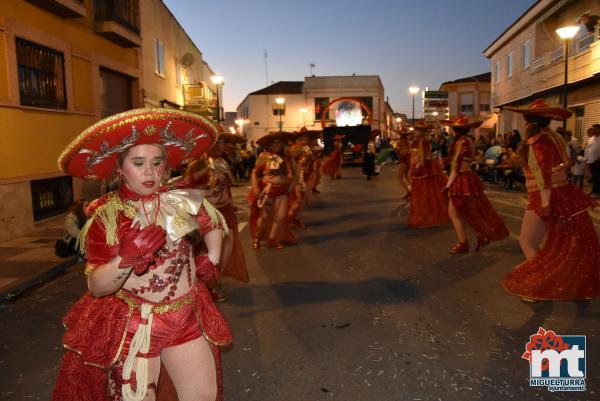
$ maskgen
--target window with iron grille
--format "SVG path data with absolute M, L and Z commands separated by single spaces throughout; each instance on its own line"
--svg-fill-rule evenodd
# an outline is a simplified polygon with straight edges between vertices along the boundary
M 113 21 L 136 33 L 140 34 L 139 19 L 139 0 L 94 0 L 94 13 L 96 21 Z
M 63 53 L 41 45 L 16 37 L 16 48 L 19 82 L 20 101 L 21 105 L 57 109 L 66 109 L 67 103 L 66 98 L 64 64 L 64 58 Z

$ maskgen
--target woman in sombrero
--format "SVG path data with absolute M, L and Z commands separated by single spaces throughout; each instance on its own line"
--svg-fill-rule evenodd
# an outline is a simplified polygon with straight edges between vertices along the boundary
M 209 202 L 217 208 L 225 218 L 227 226 L 231 228 L 228 233 L 223 239 L 220 266 L 222 276 L 230 277 L 247 284 L 249 280 L 242 243 L 237 229 L 238 223 L 231 193 L 231 186 L 233 182 L 233 174 L 227 162 L 223 157 L 225 153 L 225 144 L 246 143 L 244 136 L 224 132 L 221 126 L 217 124 L 218 134 L 217 141 L 214 146 L 210 148 L 207 155 L 195 160 L 188 165 L 184 175 L 186 181 L 196 188 L 204 189 Z M 213 299 L 220 302 L 225 301 L 225 297 L 218 292 L 216 288 L 211 289 Z
M 328 175 L 332 179 L 339 179 L 341 178 L 342 152 L 343 145 L 342 140 L 346 136 L 338 134 L 334 136 L 333 151 L 323 158 L 322 167 L 322 173 Z
M 521 113 L 526 121 L 525 140 L 518 153 L 524 158 L 529 202 L 524 215 L 519 241 L 526 260 L 517 266 L 504 280 L 504 286 L 507 291 L 528 300 L 584 300 L 600 296 L 600 248 L 597 235 L 588 211 L 597 205 L 596 201 L 568 182 L 567 177 L 570 166 L 570 160 L 561 137 L 549 128 L 550 120 L 565 120 L 573 114 L 565 108 L 548 106 L 542 98 L 525 107 L 505 107 L 505 109 Z
M 447 179 L 438 162 L 432 159 L 432 152 L 431 143 L 426 137 L 426 133 L 434 127 L 419 119 L 414 125 L 414 132 L 415 138 L 410 147 L 410 168 L 408 174 L 412 184 L 410 199 L 410 207 L 407 224 L 413 227 L 434 227 L 448 222 L 448 201 L 446 196 L 443 192 Z
M 252 238 L 252 245 L 254 249 L 260 249 L 262 239 L 266 241 L 267 246 L 278 249 L 282 249 L 285 243 L 290 244 L 296 244 L 296 239 L 289 227 L 287 218 L 288 208 L 288 194 L 294 186 L 292 169 L 284 154 L 284 147 L 288 140 L 292 140 L 295 135 L 285 132 L 276 132 L 265 135 L 256 142 L 265 149 L 260 155 L 251 174 L 251 189 L 249 200 L 251 204 L 250 217 L 250 227 Z
M 509 234 L 508 230 L 503 221 L 496 212 L 484 192 L 484 187 L 475 172 L 471 171 L 471 163 L 475 156 L 475 146 L 473 140 L 469 134 L 470 130 L 479 126 L 482 122 L 471 122 L 466 116 L 458 116 L 451 120 L 443 120 L 442 123 L 452 128 L 455 134 L 455 138 L 450 153 L 451 166 L 450 175 L 445 188 L 449 197 L 448 214 L 454 227 L 458 239 L 457 243 L 448 251 L 453 254 L 469 252 L 469 248 L 465 223 L 469 225 L 476 233 L 477 243 L 475 251 L 479 250 L 493 240 L 500 240 L 506 238 Z
M 289 149 L 290 158 L 293 159 L 295 179 L 296 184 L 290 193 L 288 207 L 288 221 L 291 227 L 305 228 L 302 218 L 303 212 L 311 197 L 312 192 L 309 186 L 309 182 L 312 172 L 313 167 L 312 158 L 312 151 L 309 145 L 310 138 L 309 131 L 304 128 L 295 133 L 295 138 L 294 143 Z
M 60 168 L 71 176 L 95 180 L 120 178 L 119 189 L 94 202 L 90 219 L 81 231 L 79 242 L 88 260 L 85 271 L 89 291 L 81 297 L 62 320 L 67 330 L 62 340 L 66 350 L 52 400 L 114 400 L 137 401 L 154 399 L 160 390 L 157 386 L 161 362 L 172 379 L 179 401 L 221 400 L 220 347 L 233 341 L 228 325 L 215 306 L 204 283 L 220 273 L 217 267 L 221 254 L 221 240 L 226 227 L 219 213 L 205 200 L 202 190 L 173 188 L 163 184 L 168 176 L 168 168 L 176 168 L 183 162 L 199 157 L 215 142 L 215 126 L 198 115 L 168 109 L 136 109 L 103 119 L 86 130 L 70 143 L 59 159 Z M 199 234 L 207 247 L 207 254 L 193 255 L 191 239 Z

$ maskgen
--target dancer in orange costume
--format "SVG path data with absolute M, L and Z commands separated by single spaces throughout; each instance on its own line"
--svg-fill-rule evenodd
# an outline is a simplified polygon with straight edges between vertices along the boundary
M 410 199 L 410 209 L 407 221 L 408 225 L 414 227 L 431 227 L 440 225 L 448 222 L 448 199 L 443 191 L 447 180 L 438 162 L 432 159 L 431 143 L 426 137 L 427 131 L 433 127 L 427 124 L 422 120 L 418 120 L 414 125 L 415 138 L 410 148 L 411 161 L 408 175 L 412 183 Z
M 395 151 L 398 157 L 399 162 L 398 171 L 398 176 L 400 183 L 400 185 L 405 194 L 403 199 L 408 199 L 410 195 L 410 181 L 408 177 L 408 173 L 410 166 L 410 143 L 405 133 L 401 133 L 399 138 L 395 147 Z
M 469 134 L 470 129 L 478 127 L 482 122 L 469 122 L 468 117 L 458 116 L 454 119 L 441 121 L 453 129 L 456 136 L 450 152 L 450 159 L 452 160 L 451 173 L 445 188 L 450 199 L 448 207 L 448 213 L 456 232 L 459 241 L 451 248 L 450 253 L 466 253 L 469 249 L 465 226 L 465 222 L 472 227 L 476 233 L 477 241 L 476 252 L 493 240 L 500 240 L 510 235 L 502 219 L 500 218 L 484 193 L 484 187 L 476 174 L 472 171 L 470 166 L 475 154 L 475 148 L 473 140 Z
M 337 135 L 333 138 L 334 142 L 333 147 L 334 147 L 333 151 L 328 155 L 324 157 L 322 164 L 322 172 L 327 175 L 333 179 L 337 179 L 341 178 L 341 174 L 340 174 L 342 162 L 342 149 L 343 147 L 342 140 L 346 135 Z
M 249 200 L 251 204 L 250 219 L 250 227 L 253 240 L 252 245 L 254 249 L 259 249 L 261 240 L 267 239 L 267 246 L 278 249 L 282 249 L 284 243 L 295 244 L 297 240 L 290 230 L 287 219 L 288 201 L 288 193 L 294 184 L 292 168 L 284 155 L 284 143 L 294 138 L 293 134 L 282 132 L 268 134 L 259 139 L 257 143 L 266 149 L 259 157 L 251 174 L 251 191 L 249 195 Z
M 308 143 L 310 138 L 307 130 L 305 128 L 296 133 L 295 143 L 289 149 L 289 154 L 294 163 L 295 185 L 289 195 L 288 212 L 288 221 L 291 227 L 305 228 L 302 218 L 302 214 L 311 197 L 312 192 L 309 188 L 309 180 L 312 173 L 313 163 L 312 151 Z
M 570 167 L 570 160 L 561 137 L 548 127 L 551 120 L 565 120 L 573 114 L 565 108 L 548 106 L 543 99 L 538 99 L 526 108 L 506 107 L 506 109 L 523 114 L 526 121 L 526 139 L 519 152 L 526 161 L 525 171 L 529 202 L 523 219 L 519 242 L 527 260 L 517 266 L 504 280 L 504 286 L 507 291 L 528 300 L 584 300 L 600 296 L 600 248 L 596 232 L 587 209 L 597 206 L 596 201 L 568 182 L 566 177 Z
M 232 342 L 230 330 L 211 298 L 204 282 L 217 276 L 225 220 L 205 198 L 202 191 L 165 185 L 166 167 L 177 168 L 185 159 L 199 157 L 215 142 L 216 131 L 211 122 L 195 114 L 166 109 L 137 109 L 108 117 L 91 126 L 70 143 L 59 159 L 60 168 L 72 176 L 94 179 L 108 179 L 116 175 L 122 179 L 119 189 L 95 201 L 90 211 L 92 215 L 80 233 L 80 247 L 86 250 L 87 262 L 85 273 L 89 290 L 75 304 L 63 319 L 66 330 L 63 341 L 66 351 L 51 400 L 124 401 L 155 399 L 161 361 L 175 384 L 173 389 L 181 400 L 221 400 L 221 371 L 219 346 Z M 200 233 L 209 252 L 205 255 L 193 255 L 191 237 Z

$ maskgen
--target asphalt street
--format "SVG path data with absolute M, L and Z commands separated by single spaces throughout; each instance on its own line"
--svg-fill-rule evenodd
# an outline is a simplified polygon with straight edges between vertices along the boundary
M 492 186 L 487 193 L 511 231 L 511 237 L 488 246 L 481 252 L 452 256 L 446 252 L 456 241 L 451 226 L 429 229 L 410 229 L 404 224 L 407 210 L 402 207 L 394 166 L 386 166 L 380 179 L 367 182 L 357 168 L 344 168 L 342 180 L 323 179 L 320 193 L 305 213 L 306 229 L 297 231 L 300 244 L 280 250 L 265 248 L 251 250 L 243 185 L 233 189 L 240 212 L 241 229 L 251 281 L 248 285 L 225 280 L 221 289 L 228 299 L 219 306 L 232 327 L 236 343 L 223 354 L 225 400 L 244 401 L 388 400 L 392 401 L 525 400 L 600 400 L 600 360 L 597 356 L 600 302 L 549 302 L 527 303 L 506 293 L 500 285 L 504 275 L 523 259 L 516 240 L 525 202 L 525 194 Z M 63 331 L 60 318 L 85 289 L 82 264 L 76 266 L 45 284 L 9 302 L 0 304 L 0 371 L 0 400 L 48 400 L 57 374 L 62 351 L 60 340 Z M 549 392 L 544 388 L 529 387 L 529 363 L 520 357 L 529 338 L 542 327 L 558 334 L 587 336 L 586 392 Z M 600 229 L 597 213 L 594 224 Z

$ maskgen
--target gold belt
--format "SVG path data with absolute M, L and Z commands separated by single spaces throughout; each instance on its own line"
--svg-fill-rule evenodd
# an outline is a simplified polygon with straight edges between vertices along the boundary
M 190 292 L 185 296 L 171 302 L 162 304 L 157 304 L 153 306 L 152 311 L 153 313 L 162 314 L 177 311 L 181 309 L 184 305 L 191 304 L 193 299 L 193 294 Z M 138 299 L 130 296 L 123 290 L 120 290 L 115 293 L 115 297 L 120 300 L 127 304 L 131 309 L 141 310 L 141 304 Z

